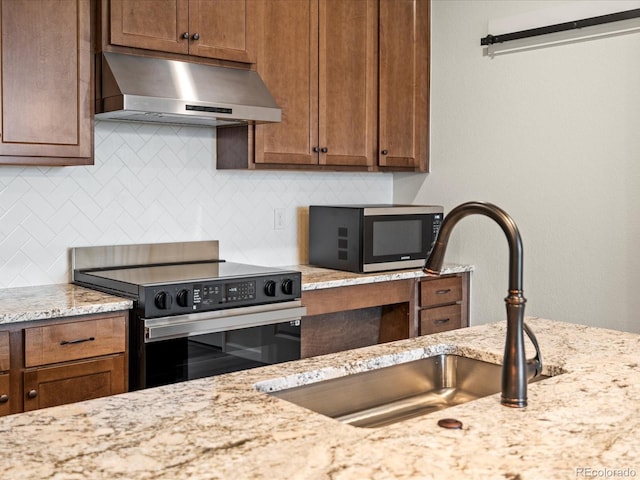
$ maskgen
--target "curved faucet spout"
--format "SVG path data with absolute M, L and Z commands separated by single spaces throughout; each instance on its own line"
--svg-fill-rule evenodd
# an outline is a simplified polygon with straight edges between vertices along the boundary
M 523 251 L 521 237 L 515 222 L 505 211 L 493 204 L 482 202 L 467 202 L 456 207 L 445 217 L 440 228 L 437 240 L 424 266 L 425 273 L 438 275 L 441 271 L 445 253 L 451 232 L 456 224 L 463 218 L 472 214 L 481 214 L 494 220 L 501 227 L 507 238 L 509 249 L 509 280 L 508 295 L 505 299 L 507 311 L 507 328 L 502 373 L 502 405 L 524 408 L 527 404 L 527 391 L 528 371 L 533 371 L 537 376 L 542 368 L 542 359 L 534 333 L 524 323 L 524 309 L 526 300 L 523 295 L 522 285 L 523 269 Z M 525 332 L 531 339 L 536 351 L 536 358 L 527 361 L 525 356 L 524 337 Z
M 519 231 L 513 219 L 503 210 L 495 205 L 484 202 L 467 202 L 456 207 L 447 214 L 440 228 L 436 243 L 424 267 L 425 273 L 438 274 L 442 268 L 443 261 L 449 238 L 454 226 L 464 217 L 474 214 L 482 214 L 494 220 L 501 227 L 507 238 L 509 249 L 509 290 L 522 291 L 523 249 Z

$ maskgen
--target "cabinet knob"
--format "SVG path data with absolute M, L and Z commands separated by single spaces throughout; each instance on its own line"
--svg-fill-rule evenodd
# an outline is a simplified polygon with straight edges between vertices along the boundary
M 313 148 L 313 152 L 318 153 L 320 151 L 319 147 L 315 146 Z
M 323 147 L 322 149 L 321 147 L 321 151 L 322 153 L 326 153 L 328 152 L 328 148 L 327 147 Z
M 8 402 L 9 400 L 9 396 L 5 394 L 1 394 L 3 395 L 0 395 L 0 404 L 3 404 Z
M 38 393 L 37 392 L 36 390 L 30 390 L 27 394 L 27 398 L 32 399 L 36 398 Z
M 199 35 L 200 34 L 196 33 L 194 35 L 193 33 L 192 39 L 195 40 L 199 40 Z
M 387 155 L 388 154 L 388 150 L 385 149 L 381 151 L 382 156 L 383 155 Z
M 184 39 L 188 39 L 190 35 L 189 34 L 188 32 L 184 32 L 182 35 L 183 40 Z

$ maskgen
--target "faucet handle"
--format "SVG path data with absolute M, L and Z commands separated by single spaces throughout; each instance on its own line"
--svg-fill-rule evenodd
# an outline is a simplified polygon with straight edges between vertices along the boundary
M 529 380 L 538 376 L 541 374 L 543 366 L 542 356 L 536 336 L 527 324 L 523 322 L 523 327 L 525 332 L 532 343 L 535 349 L 536 353 L 535 357 L 531 359 L 527 359 L 527 379 Z

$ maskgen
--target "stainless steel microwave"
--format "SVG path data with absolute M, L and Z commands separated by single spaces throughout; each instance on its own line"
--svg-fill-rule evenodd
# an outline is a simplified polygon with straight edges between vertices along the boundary
M 442 206 L 391 205 L 337 205 L 309 206 L 309 264 L 321 267 L 362 273 L 422 267 L 435 242 L 443 216 Z

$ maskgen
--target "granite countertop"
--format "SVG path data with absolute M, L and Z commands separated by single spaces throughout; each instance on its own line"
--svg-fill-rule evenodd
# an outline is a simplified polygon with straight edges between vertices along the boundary
M 288 268 L 302 272 L 302 292 L 320 289 L 340 287 L 398 280 L 418 278 L 428 276 L 420 269 L 399 270 L 371 273 L 355 273 L 335 270 L 306 265 L 295 265 Z M 473 266 L 469 265 L 445 264 L 441 275 L 453 274 L 473 271 Z
M 0 324 L 13 323 L 36 320 L 107 312 L 130 309 L 133 305 L 131 300 L 107 294 L 72 284 L 52 284 L 26 287 L 0 289 Z M 426 275 L 420 270 L 404 270 L 366 274 L 361 274 L 320 268 L 307 265 L 296 265 L 287 267 L 302 272 L 302 290 L 304 291 L 413 278 L 419 278 Z M 445 265 L 444 274 L 472 271 L 473 266 L 453 265 Z
M 0 289 L 0 324 L 4 324 L 70 316 L 125 310 L 132 308 L 132 301 L 130 300 L 102 293 L 72 284 L 54 284 L 29 287 L 23 287 Z
M 527 322 L 536 333 L 546 362 L 543 373 L 554 376 L 528 386 L 529 406 L 521 410 L 501 406 L 497 394 L 439 412 L 376 429 L 352 427 L 268 395 L 255 389 L 299 384 L 447 352 L 496 362 L 501 358 L 504 344 L 505 321 L 219 376 L 0 418 L 0 434 L 3 439 L 0 460 L 6 478 L 115 479 L 375 479 L 560 479 L 589 477 L 638 476 L 640 463 L 640 335 L 528 317 Z M 443 430 L 436 421 L 449 416 L 464 422 L 462 430 Z

